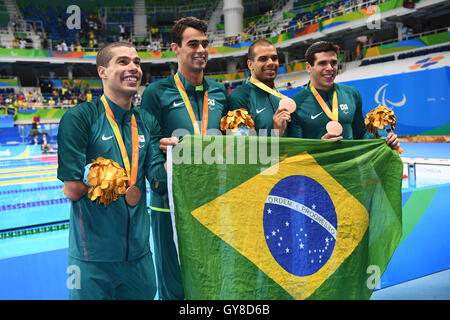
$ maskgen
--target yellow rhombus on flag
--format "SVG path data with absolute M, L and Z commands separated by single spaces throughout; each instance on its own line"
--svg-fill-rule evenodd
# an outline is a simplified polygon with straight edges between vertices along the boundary
M 361 240 L 368 226 L 369 216 L 364 206 L 345 189 L 306 152 L 286 159 L 268 170 L 276 171 L 275 175 L 263 172 L 217 198 L 193 211 L 192 214 L 199 222 L 248 259 L 289 293 L 294 299 L 304 299 L 308 297 L 330 277 L 343 262 L 350 255 Z M 263 225 L 265 208 L 268 204 L 291 208 L 291 214 L 304 215 L 318 223 L 328 232 L 328 241 L 335 241 L 334 248 L 330 257 L 317 272 L 306 276 L 300 276 L 291 273 L 281 266 L 274 257 L 266 241 L 267 233 Z M 293 176 L 304 176 L 314 180 L 323 187 L 333 203 L 337 220 L 337 228 L 333 227 L 318 213 L 311 208 L 306 207 L 302 204 L 286 198 L 270 195 L 271 191 L 279 181 Z

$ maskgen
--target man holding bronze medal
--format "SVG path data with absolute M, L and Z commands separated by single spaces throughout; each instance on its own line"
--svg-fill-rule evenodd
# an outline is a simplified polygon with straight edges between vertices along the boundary
M 186 17 L 177 21 L 172 29 L 172 38 L 171 49 L 176 54 L 178 63 L 178 70 L 175 75 L 151 84 L 146 89 L 143 95 L 141 106 L 156 118 L 161 128 L 161 134 L 164 138 L 160 140 L 160 147 L 165 153 L 168 145 L 177 145 L 178 137 L 188 134 L 220 134 L 220 120 L 227 112 L 227 99 L 225 87 L 213 80 L 204 78 L 204 71 L 208 58 L 208 47 L 209 43 L 206 22 L 194 17 Z M 160 299 L 167 300 L 185 298 L 176 248 L 173 239 L 173 232 L 167 194 L 151 193 L 151 221 L 155 255 L 156 269 L 158 277 L 158 291 Z M 166 181 L 161 183 L 166 189 Z
M 328 41 L 321 41 L 315 43 L 308 48 L 305 54 L 306 64 L 306 69 L 310 76 L 310 80 L 305 89 L 298 93 L 293 98 L 298 107 L 292 115 L 288 131 L 289 137 L 329 140 L 337 140 L 370 139 L 375 137 L 366 128 L 364 122 L 364 116 L 362 112 L 362 100 L 360 94 L 356 88 L 334 82 L 338 69 L 337 46 Z M 400 144 L 396 134 L 392 130 L 386 137 L 387 145 L 396 150 Z
M 291 113 L 295 111 L 296 106 L 293 100 L 281 94 L 277 89 L 274 82 L 278 73 L 279 65 L 279 60 L 276 47 L 268 40 L 263 39 L 255 41 L 249 48 L 247 64 L 251 74 L 244 84 L 232 91 L 229 96 L 229 101 L 230 109 L 238 109 L 245 108 L 253 118 L 255 123 L 255 130 L 258 135 L 272 135 L 283 136 L 286 130 L 287 124 L 290 120 Z M 274 129 L 273 133 L 270 131 Z
M 147 211 L 146 196 L 146 177 L 156 192 L 155 179 L 159 181 L 165 178 L 164 163 L 165 159 L 159 148 L 158 124 L 152 116 L 132 105 L 132 99 L 139 87 L 142 76 L 140 60 L 134 47 L 127 43 L 117 42 L 106 45 L 98 52 L 96 60 L 98 73 L 103 83 L 104 95 L 99 99 L 80 104 L 67 111 L 61 120 L 58 135 L 58 178 L 64 182 L 64 192 L 71 201 L 69 244 L 69 264 L 75 272 L 72 276 L 78 278 L 74 285 L 69 287 L 69 299 L 153 299 L 156 292 L 155 272 L 149 244 L 150 222 Z

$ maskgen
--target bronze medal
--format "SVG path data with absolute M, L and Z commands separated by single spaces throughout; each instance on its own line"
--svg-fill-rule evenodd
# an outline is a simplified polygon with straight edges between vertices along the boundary
M 288 97 L 284 97 L 280 100 L 279 104 L 279 108 L 281 108 L 286 109 L 289 113 L 293 113 L 296 109 L 296 104 L 294 100 Z
M 329 121 L 326 126 L 326 129 L 328 133 L 333 134 L 336 136 L 338 136 L 342 134 L 343 129 L 341 124 L 337 121 Z
M 139 188 L 135 185 L 132 186 L 127 188 L 125 196 L 125 200 L 127 204 L 131 207 L 133 207 L 137 205 L 139 203 L 140 199 L 140 192 Z

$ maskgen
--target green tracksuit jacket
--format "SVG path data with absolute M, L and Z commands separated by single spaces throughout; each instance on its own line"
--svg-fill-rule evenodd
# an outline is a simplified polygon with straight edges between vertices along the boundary
M 79 200 L 71 203 L 69 242 L 69 255 L 74 258 L 85 261 L 108 262 L 118 262 L 135 260 L 149 253 L 149 238 L 150 224 L 146 202 L 146 186 L 145 177 L 151 182 L 155 178 L 159 180 L 165 178 L 165 173 L 163 165 L 165 159 L 159 148 L 159 141 L 160 137 L 155 135 L 159 130 L 157 122 L 150 114 L 134 107 L 129 111 L 125 110 L 108 100 L 110 106 L 122 135 L 130 161 L 132 157 L 131 124 L 131 116 L 134 112 L 137 121 L 139 138 L 139 157 L 137 183 L 141 193 L 140 202 L 134 207 L 129 207 L 126 203 L 123 195 L 119 195 L 118 200 L 111 203 L 105 208 L 103 204 L 97 204 L 89 199 L 87 194 Z M 58 132 L 58 164 L 57 177 L 62 181 L 77 181 L 83 179 L 84 167 L 93 160 L 101 157 L 114 160 L 124 168 L 123 162 L 120 150 L 112 129 L 107 119 L 102 101 L 98 99 L 93 101 L 80 104 L 67 111 L 61 119 Z
M 261 89 L 253 84 L 247 78 L 246 82 L 235 89 L 229 94 L 229 106 L 230 110 L 234 110 L 242 108 L 246 109 L 252 117 L 255 123 L 255 128 L 258 135 L 263 133 L 258 130 L 266 130 L 267 134 L 264 135 L 271 135 L 271 131 L 273 128 L 273 116 L 277 109 L 281 99 Z
M 297 105 L 296 111 L 291 114 L 291 121 L 288 126 L 288 137 L 319 139 L 326 133 L 326 124 L 331 120 L 325 113 L 311 91 L 308 83 L 304 90 L 296 94 L 293 98 Z M 343 128 L 342 137 L 347 140 L 360 139 L 370 139 L 375 137 L 366 129 L 364 122 L 364 117 L 362 111 L 362 100 L 360 94 L 356 88 L 342 84 L 335 83 L 337 95 L 338 105 L 338 120 Z M 327 104 L 331 111 L 332 107 L 333 88 L 327 91 L 316 89 Z
M 151 218 L 156 266 L 158 277 L 158 291 L 161 299 L 184 299 L 184 294 L 176 250 L 173 240 L 172 222 L 170 217 L 167 194 L 162 195 L 159 193 L 151 192 Z M 167 78 L 151 84 L 144 90 L 141 107 L 151 113 L 157 120 L 161 129 L 161 136 L 166 137 L 175 136 L 179 138 L 187 134 L 194 134 L 193 126 L 184 102 L 176 86 L 173 75 Z M 208 91 L 209 108 L 208 113 L 208 130 L 215 129 L 207 134 L 216 134 L 220 128 L 220 120 L 227 112 L 227 101 L 226 90 L 224 86 L 212 80 L 204 79 L 202 89 L 189 83 L 182 75 L 178 73 L 187 94 L 197 121 L 202 121 L 204 92 Z M 167 186 L 164 179 L 163 187 Z M 200 131 L 202 125 L 199 123 Z

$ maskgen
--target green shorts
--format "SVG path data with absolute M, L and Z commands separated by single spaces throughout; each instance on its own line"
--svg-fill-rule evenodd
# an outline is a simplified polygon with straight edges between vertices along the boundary
M 92 262 L 79 260 L 69 256 L 69 263 L 67 284 L 70 300 L 150 300 L 154 299 L 156 292 L 156 282 L 152 254 L 148 252 L 145 256 L 133 261 L 119 262 Z

